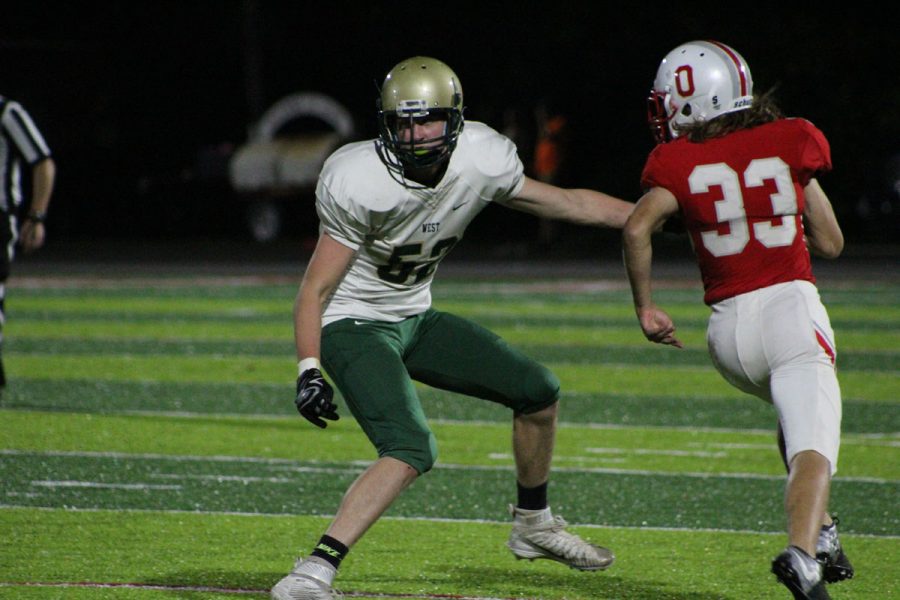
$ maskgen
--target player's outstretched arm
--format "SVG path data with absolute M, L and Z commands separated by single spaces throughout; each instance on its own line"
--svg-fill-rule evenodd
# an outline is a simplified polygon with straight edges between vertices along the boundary
M 634 208 L 634 204 L 598 191 L 583 189 L 565 189 L 525 177 L 522 188 L 518 195 L 502 202 L 505 206 L 535 215 L 542 218 L 566 221 L 578 224 L 615 228 L 622 228 Z

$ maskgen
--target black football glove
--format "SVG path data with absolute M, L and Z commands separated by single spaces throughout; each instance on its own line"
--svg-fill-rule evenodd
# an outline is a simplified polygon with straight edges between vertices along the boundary
M 332 401 L 333 395 L 333 388 L 324 378 L 318 368 L 311 368 L 305 370 L 297 380 L 297 392 L 295 403 L 300 414 L 316 426 L 324 429 L 327 425 L 322 418 L 334 421 L 338 420 L 337 407 Z

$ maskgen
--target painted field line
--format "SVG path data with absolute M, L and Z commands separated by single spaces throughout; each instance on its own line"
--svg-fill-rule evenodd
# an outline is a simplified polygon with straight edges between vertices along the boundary
M 320 461 L 301 461 L 290 459 L 227 456 L 217 455 L 212 456 L 172 455 L 149 453 L 93 452 L 71 451 L 26 451 L 2 449 L 0 455 L 19 456 L 41 456 L 163 460 L 177 462 L 222 462 L 277 465 L 284 465 L 288 470 L 300 472 L 319 472 L 318 469 L 327 469 L 327 473 L 353 473 L 369 466 L 374 461 L 347 461 L 345 467 L 314 467 L 298 464 L 302 462 L 315 463 Z M 686 472 L 658 471 L 604 467 L 553 467 L 554 472 L 623 475 L 681 477 L 708 479 L 715 478 L 782 481 L 786 475 L 771 475 L 751 473 L 707 472 Z M 448 464 L 436 464 L 434 469 L 485 471 L 512 471 L 516 468 L 512 465 L 480 465 Z M 900 483 L 900 480 L 896 480 L 872 477 L 848 477 L 839 477 L 840 481 L 882 484 L 881 485 Z M 512 460 L 512 454 L 489 454 L 490 458 L 501 460 Z
M 100 589 L 131 589 L 176 592 L 199 592 L 244 595 L 269 595 L 269 589 L 252 589 L 198 586 L 189 586 L 131 583 L 91 582 L 24 582 L 20 583 L 0 582 L 0 587 L 77 588 Z M 523 598 L 511 597 L 472 596 L 452 594 L 406 593 L 394 593 L 355 591 L 342 591 L 343 597 L 358 597 L 410 599 L 419 598 L 430 600 L 446 599 L 451 600 L 528 600 Z
M 726 452 L 719 451 L 715 452 L 703 451 L 667 450 L 647 448 L 630 448 L 608 447 L 585 447 L 585 451 L 592 454 L 624 454 L 647 455 L 654 455 L 680 457 L 721 458 L 729 457 Z
M 7 587 L 63 588 L 113 589 L 133 589 L 163 591 L 202 592 L 236 594 L 259 594 L 268 593 L 268 590 L 228 588 L 201 586 L 186 586 L 128 583 L 96 582 L 0 582 L 0 588 Z
M 219 482 L 256 483 L 296 484 L 297 480 L 293 478 L 275 477 L 241 476 L 205 475 L 170 473 L 154 473 L 149 475 L 152 478 L 176 480 L 188 479 L 192 480 L 211 481 Z M 351 469 L 302 467 L 295 469 L 299 473 L 315 473 L 340 474 L 351 472 Z M 356 469 L 356 473 L 362 473 L 363 469 Z M 179 488 L 182 486 L 170 486 Z M 291 469 L 292 472 L 296 471 Z
M 274 285 L 296 285 L 298 281 L 296 276 L 272 274 L 274 275 L 235 275 L 231 276 L 199 275 L 195 277 L 175 276 L 159 276 L 111 277 L 102 275 L 58 276 L 24 276 L 15 278 L 15 287 L 32 290 L 79 289 L 89 293 L 97 289 L 127 289 L 139 291 L 142 289 L 163 287 L 170 288 L 206 286 L 213 287 L 254 287 Z
M 774 435 L 774 429 L 712 427 L 649 425 L 628 425 L 609 423 L 592 423 L 560 421 L 556 424 L 561 428 L 576 428 L 596 430 L 616 430 L 639 429 L 662 431 L 762 435 Z M 201 412 L 179 411 L 123 410 L 101 414 L 98 416 L 138 416 L 228 420 L 236 419 L 249 420 L 297 420 L 298 416 L 276 413 L 217 413 L 213 414 Z M 847 435 L 847 439 L 842 439 L 841 444 L 853 444 L 860 440 L 888 440 L 883 445 L 894 447 L 900 445 L 900 432 L 875 432 L 873 433 L 856 433 Z M 438 425 L 457 425 L 490 427 L 507 424 L 504 421 L 466 420 L 431 418 L 428 423 Z M 19 408 L 5 408 L 1 410 L 24 412 L 43 412 L 43 409 Z
M 219 455 L 204 456 L 172 455 L 153 453 L 94 452 L 88 451 L 41 451 L 6 449 L 0 449 L 0 455 L 21 456 L 29 455 L 40 456 L 71 457 L 128 459 L 129 458 L 144 459 L 163 459 L 177 461 L 193 461 L 202 460 L 216 462 L 238 462 L 258 464 L 296 464 L 301 461 L 294 459 L 247 457 Z M 314 463 L 318 461 L 305 461 Z
M 169 417 L 191 419 L 207 419 L 230 420 L 234 419 L 253 420 L 290 420 L 297 421 L 297 416 L 278 413 L 218 413 L 212 414 L 203 412 L 177 411 L 121 410 L 99 416 L 132 416 Z M 582 428 L 604 430 L 644 429 L 712 433 L 723 433 L 769 435 L 773 434 L 775 430 L 763 429 L 702 427 L 689 426 L 633 425 L 624 425 L 608 423 L 591 423 L 560 421 L 556 424 L 561 428 Z M 507 424 L 507 421 L 466 420 L 433 418 L 428 420 L 430 424 L 440 425 L 492 427 Z M 6 408 L 12 410 L 23 412 L 42 412 L 41 408 L 35 409 Z M 858 437 L 865 437 L 869 435 L 877 437 L 886 437 L 894 434 L 878 433 L 874 434 L 858 434 Z M 511 417 L 509 423 L 513 422 Z
M 183 487 L 179 485 L 163 485 L 144 483 L 118 484 L 114 483 L 105 483 L 88 481 L 62 480 L 32 480 L 29 485 L 37 487 L 60 488 L 91 488 L 114 489 L 139 490 L 159 490 L 164 489 L 175 490 L 179 490 Z
M 0 511 L 7 509 L 23 509 L 43 511 L 63 511 L 77 513 L 91 513 L 102 512 L 172 514 L 222 516 L 256 518 L 294 518 L 300 516 L 311 516 L 325 520 L 331 520 L 336 515 L 328 514 L 307 515 L 228 511 L 212 511 L 157 509 L 125 509 L 60 507 L 46 507 L 0 503 Z M 590 523 L 574 523 L 570 526 L 589 529 L 662 532 L 699 533 L 779 536 L 785 535 L 785 531 L 768 531 L 720 528 L 703 528 L 648 526 L 607 525 Z M 426 523 L 512 525 L 511 521 L 507 520 L 437 517 L 412 517 L 384 515 L 379 520 L 422 522 Z M 850 533 L 842 531 L 840 536 L 884 540 L 900 540 L 900 535 L 888 534 Z

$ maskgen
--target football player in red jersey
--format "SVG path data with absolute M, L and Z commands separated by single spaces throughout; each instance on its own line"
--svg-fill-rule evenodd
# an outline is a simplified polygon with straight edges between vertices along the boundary
M 836 469 L 840 442 L 841 398 L 834 365 L 836 354 L 834 336 L 811 271 L 810 252 L 835 259 L 843 249 L 843 236 L 830 202 L 815 177 L 831 170 L 830 147 L 822 132 L 805 119 L 783 117 L 769 95 L 753 96 L 752 76 L 745 60 L 733 48 L 715 41 L 691 41 L 672 50 L 660 64 L 649 100 L 649 122 L 658 142 L 642 172 L 644 194 L 623 230 L 624 259 L 641 328 L 649 341 L 683 347 L 670 316 L 654 304 L 651 292 L 652 233 L 678 214 L 690 237 L 704 283 L 704 301 L 712 309 L 707 336 L 710 354 L 717 369 L 730 384 L 775 405 L 779 420 L 779 440 L 788 475 L 785 497 L 789 547 L 772 562 L 772 571 L 797 599 L 829 599 L 824 583 L 853 577 L 853 568 L 841 548 L 835 524 L 828 512 L 830 481 Z

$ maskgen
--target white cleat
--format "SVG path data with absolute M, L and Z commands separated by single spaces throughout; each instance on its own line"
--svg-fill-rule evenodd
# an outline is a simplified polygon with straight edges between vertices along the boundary
M 514 518 L 514 524 L 507 545 L 517 559 L 550 559 L 564 564 L 574 569 L 586 571 L 604 570 L 614 563 L 615 557 L 610 550 L 587 542 L 578 536 L 565 531 L 566 523 L 560 516 L 553 516 L 549 508 L 539 511 L 523 511 L 510 504 L 509 509 Z
M 330 587 L 336 571 L 329 566 L 313 561 L 304 561 L 301 557 L 296 563 L 292 572 L 280 580 L 272 589 L 270 594 L 271 600 L 339 600 L 343 598 L 342 594 Z

